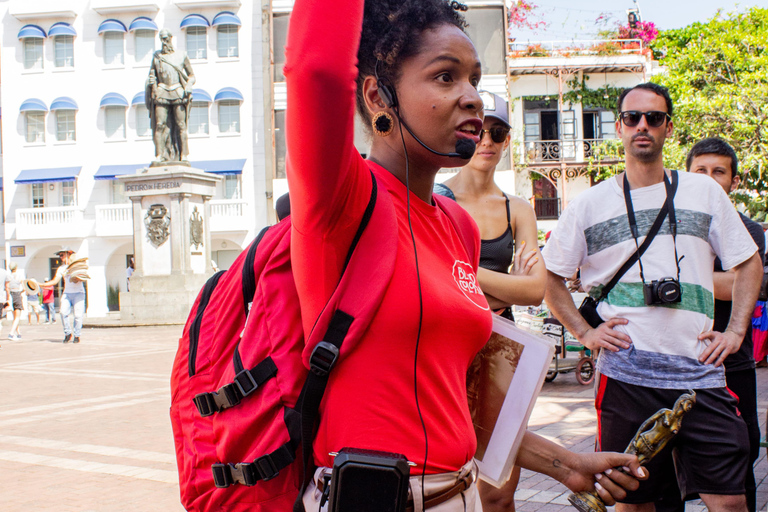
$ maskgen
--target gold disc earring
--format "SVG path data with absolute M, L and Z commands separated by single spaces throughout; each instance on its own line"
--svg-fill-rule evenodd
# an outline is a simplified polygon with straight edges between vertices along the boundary
M 392 133 L 394 126 L 394 120 L 391 114 L 385 111 L 381 111 L 374 115 L 371 122 L 373 130 L 375 135 L 383 137 L 387 137 Z

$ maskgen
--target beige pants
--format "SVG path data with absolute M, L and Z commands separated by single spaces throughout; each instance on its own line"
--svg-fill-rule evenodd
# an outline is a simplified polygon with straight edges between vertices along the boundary
M 430 495 L 452 487 L 461 477 L 471 473 L 476 482 L 477 476 L 477 469 L 473 459 L 463 466 L 459 471 L 425 476 L 424 481 L 424 495 Z M 429 509 L 428 512 L 482 512 L 482 507 L 475 482 L 469 489 L 447 501 Z M 328 503 L 321 509 L 319 505 L 321 498 L 321 493 L 316 483 L 321 480 L 325 474 L 331 474 L 331 468 L 322 467 L 317 469 L 303 497 L 304 508 L 308 512 L 327 512 Z M 423 512 L 422 495 L 422 480 L 421 475 L 410 477 L 410 497 L 415 497 L 414 512 Z

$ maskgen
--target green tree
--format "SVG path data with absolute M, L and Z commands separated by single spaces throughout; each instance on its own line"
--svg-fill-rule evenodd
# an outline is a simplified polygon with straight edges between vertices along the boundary
M 768 151 L 768 9 L 753 8 L 744 12 L 723 16 L 719 13 L 707 23 L 696 23 L 681 29 L 662 31 L 652 45 L 655 54 L 666 69 L 665 73 L 657 75 L 652 80 L 668 87 L 674 103 L 675 133 L 666 154 L 674 160 L 667 163 L 683 169 L 685 153 L 693 144 L 705 137 L 718 136 L 729 142 L 739 155 L 743 184 L 735 198 L 746 206 L 753 218 L 764 221 L 768 207 L 766 196 Z

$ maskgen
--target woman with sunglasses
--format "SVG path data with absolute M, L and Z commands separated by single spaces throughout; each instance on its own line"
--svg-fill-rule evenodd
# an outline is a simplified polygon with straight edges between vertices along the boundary
M 474 356 L 490 336 L 492 320 L 484 296 L 474 287 L 466 291 L 454 276 L 455 264 L 470 261 L 467 249 L 441 206 L 433 203 L 432 190 L 437 171 L 464 161 L 450 155 L 462 138 L 479 142 L 482 101 L 476 89 L 482 72 L 476 50 L 464 31 L 463 4 L 441 0 L 297 0 L 291 17 L 286 50 L 288 183 L 291 196 L 291 261 L 306 335 L 332 294 L 344 267 L 346 255 L 371 197 L 373 172 L 380 196 L 391 203 L 396 221 L 394 234 L 380 243 L 397 251 L 394 274 L 361 340 L 345 351 L 332 371 L 319 413 L 319 425 L 312 449 L 317 469 L 303 497 L 307 511 L 323 510 L 324 475 L 329 474 L 335 452 L 347 447 L 404 454 L 413 464 L 410 481 L 416 512 L 425 498 L 441 512 L 482 510 L 476 497 L 474 455 L 477 444 L 466 400 L 466 372 Z M 615 466 L 632 466 L 632 475 L 645 476 L 633 457 L 622 454 L 588 453 L 575 454 L 528 432 L 518 459 L 521 465 L 550 475 L 573 489 L 596 489 L 609 504 L 637 485 L 635 478 L 617 471 L 602 473 Z M 353 146 L 355 108 L 373 135 L 369 159 L 365 161 Z M 466 263 L 462 270 L 474 282 L 474 268 Z
M 441 184 L 435 184 L 434 192 L 451 198 L 468 211 L 478 225 L 481 238 L 480 268 L 477 273 L 478 281 L 490 306 L 499 314 L 511 319 L 511 305 L 539 305 L 543 299 L 546 285 L 546 270 L 538 249 L 538 235 L 535 214 L 529 203 L 515 196 L 509 196 L 500 189 L 494 179 L 496 169 L 510 142 L 507 102 L 496 94 L 482 93 L 485 106 L 485 115 L 481 139 L 471 160 L 453 177 Z M 520 475 L 520 466 L 515 466 L 511 478 L 503 488 L 498 489 L 482 482 L 478 485 L 485 512 L 514 511 L 514 495 Z

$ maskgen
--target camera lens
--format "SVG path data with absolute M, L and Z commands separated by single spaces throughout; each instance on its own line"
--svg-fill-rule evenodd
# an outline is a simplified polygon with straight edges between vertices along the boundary
M 657 289 L 657 297 L 661 303 L 669 303 L 678 302 L 681 296 L 679 284 L 674 281 L 670 281 L 666 282 L 660 282 Z

